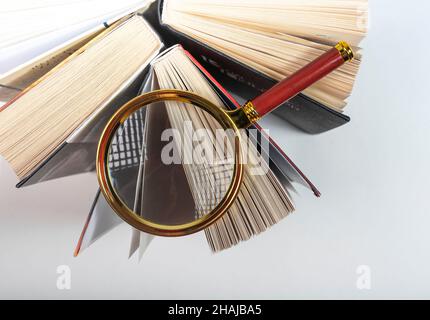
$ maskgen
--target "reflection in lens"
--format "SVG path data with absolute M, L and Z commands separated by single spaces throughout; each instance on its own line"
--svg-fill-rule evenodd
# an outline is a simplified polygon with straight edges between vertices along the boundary
M 187 224 L 205 216 L 215 209 L 225 196 L 233 180 L 235 144 L 235 135 L 233 130 L 224 130 L 221 126 L 209 113 L 192 105 L 174 101 L 165 101 L 150 104 L 130 115 L 117 131 L 111 142 L 108 157 L 108 167 L 112 186 L 125 205 L 138 215 L 153 223 L 170 226 Z

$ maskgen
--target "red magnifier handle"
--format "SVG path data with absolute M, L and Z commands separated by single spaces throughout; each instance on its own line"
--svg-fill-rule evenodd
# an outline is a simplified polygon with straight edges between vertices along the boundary
M 259 116 L 261 117 L 275 109 L 286 101 L 292 98 L 304 90 L 348 61 L 352 60 L 354 55 L 353 51 L 347 43 L 342 41 L 330 50 L 289 77 L 280 82 L 273 87 L 251 101 Z

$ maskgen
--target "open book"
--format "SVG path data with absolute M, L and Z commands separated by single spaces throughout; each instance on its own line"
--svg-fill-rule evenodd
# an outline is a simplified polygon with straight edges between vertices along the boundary
M 27 184 L 94 169 L 94 158 L 98 137 L 106 121 L 119 105 L 125 102 L 130 91 L 135 92 L 149 63 L 162 47 L 161 41 L 157 35 L 141 16 L 132 15 L 118 21 L 96 36 L 19 94 L 0 109 L 0 153 L 10 164 L 20 180 L 19 185 Z
M 202 95 L 219 105 L 231 109 L 238 108 L 239 104 L 194 58 L 179 46 L 173 47 L 160 54 L 163 44 L 158 35 L 140 15 L 130 15 L 116 22 L 106 29 L 84 37 L 71 44 L 71 54 L 61 55 L 65 60 L 55 62 L 56 66 L 21 92 L 0 109 L 0 153 L 10 163 L 20 180 L 18 187 L 68 175 L 94 170 L 97 143 L 105 124 L 119 106 L 137 95 L 143 81 L 143 92 L 164 88 L 174 88 L 190 90 Z M 291 194 L 294 183 L 304 185 L 318 196 L 319 192 L 269 136 L 257 124 L 246 133 L 260 146 L 265 143 L 269 149 L 257 147 L 253 154 L 265 160 L 259 164 L 268 169 L 268 174 L 260 176 L 253 176 L 246 173 L 243 189 L 229 213 L 206 231 L 208 242 L 213 251 L 223 250 L 264 231 L 294 210 Z M 84 248 L 122 221 L 116 216 L 99 195 L 92 208 L 77 249 Z M 140 247 L 142 251 L 152 237 L 134 230 L 132 239 L 131 254 Z M 136 202 L 142 190 L 135 186 L 129 200 Z M 147 125 L 158 126 L 159 121 L 152 121 Z M 154 112 L 151 117 L 157 119 L 161 115 Z M 252 93 L 245 93 L 244 98 L 252 98 Z M 169 64 L 176 65 L 176 69 L 169 69 Z M 61 51 L 47 55 L 48 59 Z M 22 74 L 28 75 L 26 66 Z M 8 78 L 21 80 L 19 76 Z M 131 165 L 139 166 L 138 160 Z M 148 121 L 149 117 L 141 120 Z
M 344 40 L 353 46 L 356 58 L 307 89 L 300 95 L 292 99 L 282 107 L 274 112 L 302 129 L 311 133 L 319 133 L 346 123 L 349 119 L 343 112 L 348 97 L 351 93 L 361 60 L 361 52 L 359 45 L 367 30 L 367 0 L 270 0 L 266 1 L 256 0 L 214 0 L 195 1 L 191 0 L 160 0 L 159 19 L 166 32 L 164 37 L 171 38 L 171 42 L 181 41 L 185 48 L 201 59 L 207 68 L 212 68 L 254 89 L 265 90 L 296 71 L 329 49 L 339 41 Z
M 238 197 L 227 213 L 213 225 L 205 230 L 207 241 L 212 251 L 216 252 L 229 248 L 262 232 L 294 211 L 294 207 L 291 194 L 294 190 L 293 183 L 299 183 L 311 189 L 315 194 L 320 195 L 316 189 L 260 127 L 252 127 L 248 132 L 249 138 L 257 142 L 256 146 L 269 145 L 270 158 L 262 156 L 260 152 L 266 148 L 253 149 L 248 155 L 254 158 L 246 164 L 243 184 Z M 151 64 L 150 75 L 143 87 L 143 92 L 158 89 L 174 88 L 189 91 L 199 94 L 221 107 L 232 109 L 239 106 L 235 101 L 207 72 L 193 57 L 180 46 L 174 46 L 161 53 Z M 121 222 L 117 218 L 111 218 L 114 214 L 102 196 L 98 194 L 93 205 L 76 250 L 77 254 Z M 152 143 L 151 136 L 160 137 L 156 135 L 164 129 L 166 119 L 178 126 L 184 119 L 180 109 L 171 109 L 165 110 L 151 106 L 146 112 L 146 117 L 143 117 L 146 141 L 145 148 L 154 148 L 157 144 Z M 134 208 L 139 207 L 151 211 L 145 201 L 163 194 L 168 185 L 159 186 L 150 184 L 150 177 L 145 177 L 145 172 L 135 168 L 141 175 L 137 183 L 132 179 L 126 179 L 129 183 L 124 188 L 129 189 L 127 202 L 134 203 Z M 153 237 L 133 229 L 130 253 L 132 255 L 139 247 L 141 256 Z M 130 166 L 126 165 L 119 176 L 126 176 L 130 170 Z M 137 157 L 141 157 L 141 146 L 137 145 L 132 149 L 138 153 Z M 254 174 L 257 167 L 265 169 L 266 174 Z M 194 195 L 190 195 L 189 200 L 183 200 L 191 202 L 189 208 L 192 213 Z M 138 137 L 129 137 L 123 141 L 139 141 Z M 176 173 L 171 172 L 170 177 L 173 180 Z M 137 130 L 129 130 L 130 134 L 135 134 Z M 144 186 L 149 184 L 149 188 L 145 190 Z M 255 148 L 253 143 L 248 148 Z

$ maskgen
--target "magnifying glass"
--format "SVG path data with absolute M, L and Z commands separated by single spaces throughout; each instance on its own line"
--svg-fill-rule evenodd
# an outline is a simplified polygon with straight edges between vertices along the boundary
M 160 90 L 147 93 L 130 100 L 115 113 L 106 126 L 100 140 L 97 153 L 97 172 L 100 188 L 108 203 L 121 218 L 137 229 L 152 234 L 162 236 L 179 236 L 188 235 L 204 229 L 216 221 L 230 208 L 240 189 L 244 169 L 240 129 L 247 128 L 286 101 L 290 99 L 346 62 L 353 59 L 353 51 L 347 43 L 339 42 L 336 46 L 294 74 L 279 83 L 261 95 L 249 101 L 241 108 L 231 111 L 226 111 L 204 98 L 191 92 L 176 90 Z

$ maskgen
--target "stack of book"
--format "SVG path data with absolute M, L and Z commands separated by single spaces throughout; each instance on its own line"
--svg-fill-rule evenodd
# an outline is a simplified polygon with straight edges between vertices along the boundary
M 367 1 L 303 0 L 271 1 L 223 1 L 166 0 L 153 3 L 139 12 L 126 15 L 83 34 L 23 64 L 0 78 L 0 100 L 8 100 L 0 109 L 0 154 L 7 160 L 19 179 L 17 186 L 22 187 L 48 180 L 94 170 L 97 144 L 106 123 L 119 107 L 137 95 L 157 89 L 178 89 L 190 91 L 203 96 L 217 105 L 230 109 L 238 108 L 243 99 L 253 97 L 279 80 L 291 74 L 328 49 L 339 40 L 349 40 L 358 54 L 357 61 L 341 68 L 276 110 L 277 114 L 308 133 L 321 133 L 346 123 L 350 119 L 343 114 L 347 98 L 351 93 L 361 59 L 359 44 L 366 31 Z M 294 184 L 301 184 L 319 197 L 319 191 L 276 143 L 256 124 L 248 133 L 257 141 L 268 143 L 270 157 L 264 164 L 267 168 L 267 175 L 254 176 L 248 173 L 252 168 L 245 166 L 244 183 L 237 198 L 227 213 L 213 225 L 205 230 L 208 246 L 215 252 L 227 249 L 264 231 L 294 211 Z M 76 248 L 76 255 L 122 222 L 115 214 L 98 191 Z M 142 255 L 153 237 L 132 228 L 130 256 L 137 252 Z M 150 125 L 156 129 L 157 124 L 155 119 Z

